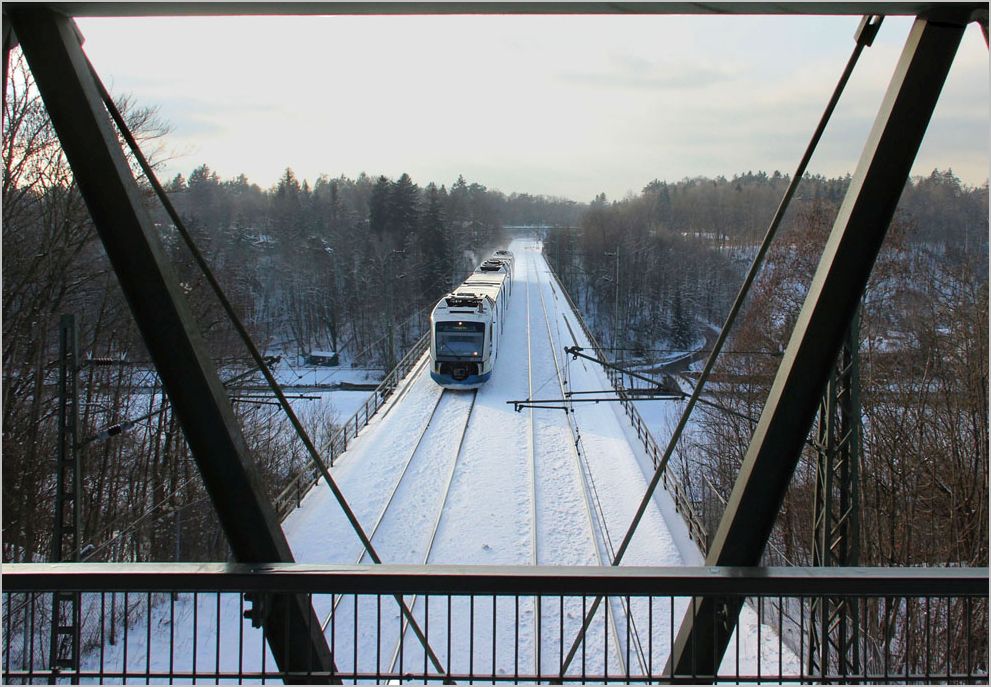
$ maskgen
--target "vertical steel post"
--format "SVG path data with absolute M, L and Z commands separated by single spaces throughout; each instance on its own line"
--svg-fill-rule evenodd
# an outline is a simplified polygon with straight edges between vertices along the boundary
M 78 561 L 81 537 L 81 469 L 77 447 L 78 405 L 78 340 L 75 316 L 67 313 L 61 317 L 59 326 L 60 358 L 58 386 L 58 443 L 56 459 L 56 490 L 51 562 Z M 52 594 L 50 648 L 50 666 L 54 675 L 65 669 L 73 671 L 78 669 L 79 649 L 80 602 L 78 593 L 58 591 Z
M 818 267 L 742 465 L 741 470 L 706 559 L 707 566 L 758 566 L 830 374 L 867 282 L 970 16 L 959 8 L 933 8 L 934 16 L 916 18 Z M 738 619 L 742 600 L 703 598 L 692 605 L 681 624 L 665 672 L 671 679 L 688 679 L 694 682 L 714 680 Z
M 25 55 L 84 200 L 180 423 L 236 560 L 247 563 L 292 562 L 293 556 L 252 461 L 239 425 L 172 270 L 165 259 L 157 231 L 143 205 L 141 193 L 131 173 L 81 47 L 74 22 L 44 6 L 25 3 L 3 7 Z M 274 657 L 289 682 L 327 682 L 335 672 L 331 654 L 309 600 L 304 595 L 278 594 L 267 597 L 258 612 Z
M 817 465 L 813 520 L 813 566 L 855 566 L 859 564 L 859 518 L 860 405 L 859 382 L 859 314 L 854 319 L 820 405 L 816 441 Z M 859 627 L 855 604 L 849 599 L 841 597 L 813 598 L 810 610 L 808 659 L 808 674 L 824 677 L 831 674 L 845 676 L 858 674 L 860 663 L 858 639 Z

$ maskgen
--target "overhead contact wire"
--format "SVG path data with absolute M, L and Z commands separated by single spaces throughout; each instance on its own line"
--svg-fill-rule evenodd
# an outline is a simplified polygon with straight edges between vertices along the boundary
M 222 289 L 168 197 L 87 55 L 87 65 L 108 111 L 167 213 L 189 249 L 194 259 L 262 374 L 265 378 L 304 445 L 313 463 L 330 488 L 352 527 L 375 564 L 381 565 L 382 561 L 339 487 L 322 461 L 319 454 L 264 360 Z M 425 636 L 400 595 L 395 594 L 396 600 L 435 667 L 442 675 L 446 672 L 428 644 Z
M 630 526 L 611 565 L 619 565 L 628 548 L 688 421 L 740 311 L 787 210 L 838 102 L 865 47 L 869 47 L 883 20 L 880 15 L 865 15 L 860 26 L 853 51 L 828 102 L 808 145 L 770 223 L 769 227 L 708 358 L 665 451 L 657 466 Z M 602 597 L 598 596 L 594 601 L 585 621 L 562 666 L 561 677 L 573 659 Z

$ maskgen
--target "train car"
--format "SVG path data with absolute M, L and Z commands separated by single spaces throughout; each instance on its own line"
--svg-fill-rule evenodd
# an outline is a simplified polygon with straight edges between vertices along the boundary
M 490 378 L 496 361 L 512 283 L 512 254 L 508 256 L 493 256 L 482 263 L 460 286 L 440 300 L 431 313 L 431 378 L 445 388 L 460 389 L 478 388 Z

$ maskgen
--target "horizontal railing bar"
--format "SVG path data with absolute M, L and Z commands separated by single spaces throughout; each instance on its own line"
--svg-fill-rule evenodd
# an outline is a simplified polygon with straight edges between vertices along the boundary
M 242 682 L 269 680 L 275 678 L 300 679 L 309 678 L 311 682 L 317 678 L 345 680 L 372 680 L 380 683 L 412 679 L 449 680 L 459 684 L 481 679 L 496 683 L 534 684 L 551 679 L 557 684 L 584 683 L 596 684 L 642 682 L 648 676 L 635 674 L 578 674 L 561 676 L 557 674 L 532 675 L 524 674 L 487 674 L 483 672 L 468 674 L 453 673 L 448 675 L 410 673 L 360 672 L 340 671 L 333 674 L 317 672 L 310 673 L 252 672 L 179 671 L 172 673 L 129 670 L 127 671 L 84 672 L 65 671 L 58 674 L 59 679 L 88 680 L 141 680 L 221 680 L 230 679 Z M 814 684 L 843 684 L 890 683 L 894 676 L 881 673 L 836 675 L 787 674 L 781 675 L 765 673 L 759 675 L 728 674 L 715 676 L 692 675 L 691 683 Z M 986 675 L 961 673 L 948 675 L 944 673 L 925 675 L 897 675 L 897 684 L 931 684 L 935 682 L 960 682 L 971 685 L 977 678 L 986 683 Z M 43 679 L 53 675 L 51 670 L 12 670 L 3 674 L 6 680 Z M 657 684 L 661 676 L 655 674 L 649 680 Z
M 988 568 L 894 568 L 858 567 L 838 568 L 788 567 L 744 568 L 740 567 L 484 566 L 443 565 L 423 566 L 396 565 L 356 566 L 296 564 L 148 563 L 122 564 L 94 563 L 58 563 L 50 564 L 7 564 L 2 567 L 5 592 L 66 591 L 195 591 L 238 592 L 251 591 L 378 594 L 456 594 L 534 595 L 735 596 L 988 596 Z
M 435 2 L 187 2 L 57 2 L 43 3 L 56 10 L 75 17 L 273 15 L 489 15 L 514 14 L 518 15 L 603 14 L 628 15 L 677 14 L 756 15 L 917 15 L 932 9 L 934 2 L 626 2 Z M 962 8 L 987 12 L 987 3 L 961 3 Z

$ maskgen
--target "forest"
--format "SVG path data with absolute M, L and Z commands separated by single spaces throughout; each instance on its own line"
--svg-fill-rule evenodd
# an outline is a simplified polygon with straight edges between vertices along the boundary
M 968 187 L 950 171 L 935 170 L 928 176 L 909 180 L 861 306 L 859 321 L 859 385 L 861 410 L 860 487 L 861 512 L 859 560 L 863 566 L 988 565 L 988 186 Z M 673 183 L 651 181 L 639 196 L 610 204 L 601 197 L 591 206 L 575 232 L 557 234 L 544 248 L 569 291 L 576 297 L 609 357 L 649 369 L 672 352 L 705 347 L 705 332 L 721 325 L 789 180 L 784 174 L 747 173 L 728 179 L 692 178 Z M 679 443 L 676 469 L 714 530 L 732 487 L 849 179 L 809 176 L 803 180 L 713 373 L 712 396 L 720 406 L 699 406 L 691 431 Z M 811 445 L 804 454 L 781 513 L 767 559 L 771 564 L 810 565 L 816 461 Z M 652 428 L 663 444 L 673 428 Z

